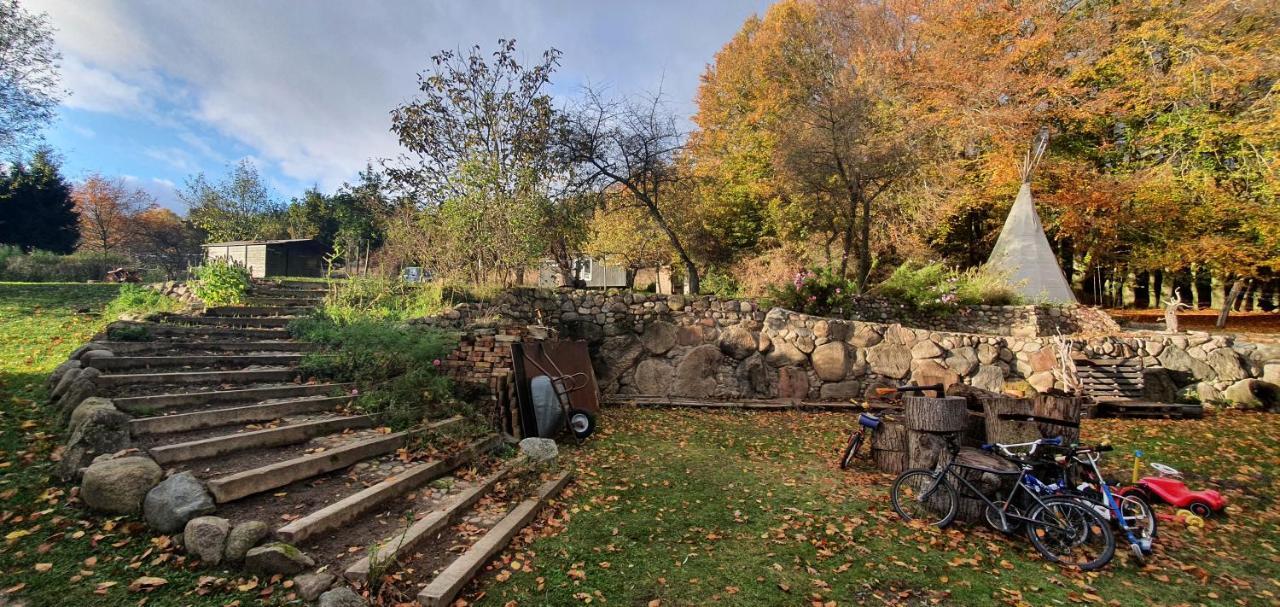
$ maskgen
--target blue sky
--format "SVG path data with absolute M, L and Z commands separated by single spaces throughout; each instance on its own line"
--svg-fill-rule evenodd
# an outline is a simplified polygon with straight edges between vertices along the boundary
M 570 97 L 586 82 L 623 94 L 654 91 L 660 86 L 678 111 L 690 113 L 699 77 L 716 52 L 750 15 L 764 11 L 768 0 L 629 1 L 625 0 L 389 0 L 380 2 L 195 0 L 24 0 L 27 10 L 49 12 L 63 56 L 62 79 L 70 93 L 46 139 L 65 159 L 65 172 L 77 180 L 91 171 L 121 177 L 153 194 L 163 204 L 181 212 L 174 190 L 197 171 L 220 177 L 238 159 L 250 157 L 280 196 L 286 199 L 315 184 L 327 191 L 354 177 L 367 160 L 395 155 L 397 146 L 389 131 L 388 111 L 413 95 L 417 75 L 436 51 L 479 45 L 490 50 L 499 38 L 516 38 L 521 52 L 533 59 L 551 45 L 565 52 L 552 93 Z

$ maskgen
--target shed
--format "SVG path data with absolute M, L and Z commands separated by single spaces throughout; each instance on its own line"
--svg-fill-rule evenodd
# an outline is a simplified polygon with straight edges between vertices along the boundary
M 280 276 L 317 277 L 324 275 L 324 257 L 329 251 L 329 247 L 314 239 L 289 239 L 285 240 L 263 240 L 208 243 L 203 245 L 206 260 L 225 259 L 246 266 L 253 278 Z

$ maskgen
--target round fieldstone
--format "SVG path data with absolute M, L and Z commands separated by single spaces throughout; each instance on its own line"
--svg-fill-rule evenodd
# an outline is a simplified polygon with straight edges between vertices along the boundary
M 130 456 L 112 459 L 99 458 L 85 469 L 81 485 L 80 497 L 88 507 L 99 511 L 120 514 L 134 514 L 140 512 L 144 496 L 163 478 L 163 471 L 152 459 L 142 456 Z
M 143 505 L 144 518 L 152 528 L 162 533 L 175 533 L 184 529 L 187 523 L 194 517 L 210 514 L 215 511 L 216 506 L 212 497 L 201 482 L 188 470 L 165 479 L 146 494 Z
M 666 321 L 656 321 L 649 324 L 639 338 L 645 349 L 654 354 L 663 354 L 670 350 L 676 343 L 678 327 Z
M 185 547 L 188 552 L 197 556 L 204 564 L 212 566 L 218 564 L 222 561 L 227 537 L 230 531 L 230 522 L 224 518 L 213 516 L 200 516 L 187 522 L 183 534 Z
M 327 591 L 320 595 L 319 602 L 319 607 L 365 607 L 369 604 L 358 594 L 349 587 L 344 586 Z
M 251 520 L 236 524 L 228 534 L 223 554 L 224 559 L 229 562 L 237 562 L 243 560 L 248 551 L 257 545 L 269 533 L 269 529 L 265 522 Z
M 294 546 L 281 542 L 277 542 L 250 549 L 246 554 L 244 560 L 245 568 L 250 571 L 271 575 L 275 574 L 294 575 L 313 567 L 315 563 L 313 559 Z

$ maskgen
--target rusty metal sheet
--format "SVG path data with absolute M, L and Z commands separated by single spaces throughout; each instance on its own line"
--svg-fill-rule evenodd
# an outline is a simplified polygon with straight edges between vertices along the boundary
M 520 360 L 524 376 L 522 380 L 525 384 L 540 375 L 551 375 L 572 376 L 581 378 L 583 388 L 572 391 L 568 394 L 571 407 L 585 410 L 597 414 L 600 410 L 600 395 L 586 341 L 552 340 L 523 342 L 521 350 L 523 355 Z

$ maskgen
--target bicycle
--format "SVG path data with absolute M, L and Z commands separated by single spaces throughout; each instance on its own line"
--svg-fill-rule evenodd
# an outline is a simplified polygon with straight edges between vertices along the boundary
M 878 416 L 867 413 L 859 413 L 859 426 L 851 434 L 839 461 L 840 470 L 847 470 L 867 436 L 880 427 L 881 420 Z M 920 392 L 932 390 L 942 393 L 944 388 L 942 384 L 934 384 L 923 386 L 905 386 L 894 388 L 879 388 L 876 392 L 880 395 L 896 394 L 908 392 Z
M 1114 523 L 1129 543 L 1131 552 L 1140 564 L 1152 553 L 1152 546 L 1157 530 L 1157 519 L 1150 505 L 1139 496 L 1132 494 L 1123 495 L 1112 491 L 1098 465 L 1102 453 L 1114 450 L 1109 444 L 1104 443 L 1094 447 L 1071 447 L 1060 463 L 1060 477 L 1064 494 L 1077 496 L 1088 502 L 1105 519 Z M 1083 468 L 1078 478 L 1080 482 L 1073 482 L 1070 475 L 1072 463 Z
M 841 457 L 839 464 L 841 470 L 846 470 L 851 464 L 865 438 L 876 430 L 880 426 L 881 422 L 880 418 L 874 415 L 867 413 L 859 413 L 859 429 L 853 432 Z
M 1051 562 L 1073 565 L 1086 572 L 1105 567 L 1114 556 L 1115 538 L 1108 524 L 1088 505 L 1073 497 L 1049 494 L 1053 490 L 1031 474 L 1032 466 L 1024 459 L 1012 456 L 1011 447 L 1030 447 L 1029 456 L 1040 446 L 1061 444 L 1061 439 L 1043 439 L 1018 445 L 985 445 L 984 450 L 995 451 L 1016 464 L 1018 471 L 996 470 L 956 462 L 960 447 L 954 436 L 947 436 L 950 461 L 935 471 L 919 469 L 907 470 L 894 481 L 891 491 L 891 503 L 898 515 L 908 522 L 920 520 L 941 528 L 951 524 L 957 515 L 959 503 L 957 485 L 966 492 L 965 496 L 978 499 L 986 504 L 985 519 L 998 530 L 1011 535 L 1020 526 L 1024 528 L 1029 541 L 1042 556 Z M 967 479 L 955 472 L 956 468 L 1017 478 L 1008 495 L 991 499 Z

